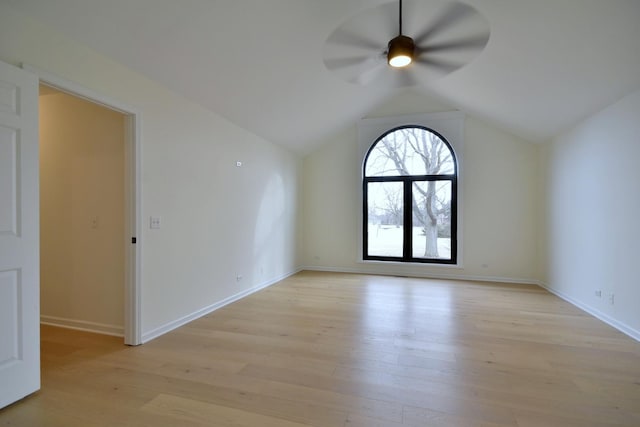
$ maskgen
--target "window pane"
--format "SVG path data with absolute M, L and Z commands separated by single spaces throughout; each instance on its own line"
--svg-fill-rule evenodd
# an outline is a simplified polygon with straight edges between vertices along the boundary
M 451 181 L 422 181 L 414 183 L 413 188 L 413 249 L 413 258 L 451 259 L 451 191 L 452 185 Z
M 368 245 L 367 252 L 369 256 L 384 256 L 403 257 L 403 203 L 403 184 L 399 182 L 374 182 L 367 185 L 367 194 L 368 222 L 367 227 Z
M 455 174 L 455 167 L 451 151 L 446 143 L 435 134 L 422 128 L 413 127 L 397 129 L 391 132 L 377 142 L 370 152 L 367 161 L 365 171 L 366 176 L 395 176 L 418 175 L 432 175 Z

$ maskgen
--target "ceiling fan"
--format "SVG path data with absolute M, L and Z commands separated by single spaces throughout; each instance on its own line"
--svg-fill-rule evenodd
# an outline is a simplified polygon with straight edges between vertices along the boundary
M 387 3 L 367 10 L 343 23 L 330 35 L 325 44 L 324 57 L 325 66 L 349 82 L 365 85 L 384 76 L 397 86 L 411 86 L 452 72 L 470 62 L 488 43 L 490 33 L 488 23 L 478 11 L 469 5 L 458 1 L 434 0 L 409 1 L 410 14 L 403 17 L 403 0 L 397 2 Z

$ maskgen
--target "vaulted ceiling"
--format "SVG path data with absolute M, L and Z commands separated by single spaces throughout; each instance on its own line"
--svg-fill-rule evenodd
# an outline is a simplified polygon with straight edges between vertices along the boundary
M 399 88 L 382 78 L 363 85 L 350 83 L 326 68 L 323 59 L 327 38 L 342 24 L 394 1 L 385 0 L 1 0 L 87 46 L 139 72 L 262 137 L 299 153 L 308 152 L 327 136 L 342 129 L 401 92 L 414 91 L 485 120 L 532 142 L 543 141 L 640 87 L 640 0 L 467 0 L 489 24 L 490 38 L 486 48 L 468 64 L 443 77 L 422 79 L 416 86 Z M 422 13 L 410 16 L 413 21 L 427 20 L 431 4 L 435 12 L 445 0 L 418 0 Z M 384 49 L 390 29 L 373 24 L 366 35 L 380 41 L 380 50 Z

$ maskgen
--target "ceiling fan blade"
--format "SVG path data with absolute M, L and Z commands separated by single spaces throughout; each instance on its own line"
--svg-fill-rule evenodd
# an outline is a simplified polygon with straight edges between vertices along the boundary
M 463 3 L 455 2 L 450 4 L 441 12 L 432 25 L 413 37 L 416 45 L 421 45 L 428 39 L 436 35 L 443 30 L 452 26 L 458 22 L 464 21 L 466 18 L 474 16 L 476 13 L 475 9 Z
M 417 65 L 425 66 L 433 70 L 444 74 L 452 72 L 460 68 L 466 64 L 463 63 L 438 59 L 427 57 L 423 58 L 418 58 L 415 62 L 416 66 Z
M 353 47 L 370 50 L 374 50 L 378 51 L 383 49 L 384 44 L 355 33 L 344 28 L 338 28 L 327 40 L 328 43 Z
M 387 66 L 386 61 L 376 60 L 371 67 L 352 79 L 350 81 L 359 85 L 366 86 L 374 80 L 378 78 L 381 73 L 386 70 Z
M 355 66 L 364 62 L 371 58 L 370 56 L 353 56 L 355 57 L 335 58 L 329 58 L 324 60 L 325 66 L 330 70 Z
M 460 38 L 454 40 L 423 46 L 419 46 L 416 48 L 419 53 L 430 53 L 455 50 L 476 49 L 481 49 L 485 47 L 488 42 L 490 34 L 488 32 L 483 34 L 468 37 Z
M 335 72 L 348 82 L 360 85 L 366 85 L 378 77 L 381 71 L 386 70 L 386 57 L 381 53 L 377 53 L 373 55 L 336 58 L 325 58 L 324 63 L 328 70 Z
M 374 67 L 370 69 L 350 80 L 353 83 L 359 84 L 361 86 L 366 86 L 373 81 L 378 78 L 381 72 L 385 70 L 385 64 L 379 64 Z

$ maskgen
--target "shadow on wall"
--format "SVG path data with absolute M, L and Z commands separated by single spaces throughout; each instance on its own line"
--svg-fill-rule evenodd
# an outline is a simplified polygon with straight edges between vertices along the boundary
M 256 219 L 253 246 L 254 250 L 253 259 L 255 260 L 253 273 L 254 283 L 261 284 L 265 281 L 265 277 L 273 278 L 282 273 L 274 270 L 277 266 L 282 264 L 288 246 L 285 240 L 289 234 L 285 228 L 286 224 L 286 198 L 283 177 L 277 173 L 271 175 L 266 184 L 265 189 L 262 193 L 262 197 Z

